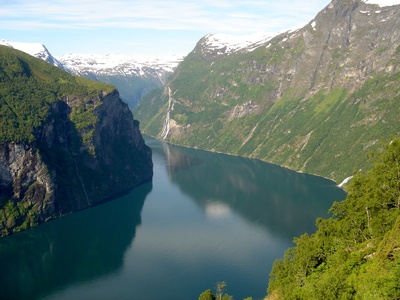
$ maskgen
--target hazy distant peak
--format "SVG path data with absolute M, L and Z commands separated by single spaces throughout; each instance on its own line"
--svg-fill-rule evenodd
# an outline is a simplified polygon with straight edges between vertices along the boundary
M 168 57 L 164 58 L 146 57 L 133 56 L 114 54 L 98 55 L 100 54 L 77 54 L 71 53 L 58 58 L 69 68 L 75 70 L 81 69 L 102 70 L 120 68 L 139 69 L 143 68 L 164 69 L 171 72 L 175 69 L 179 62 L 182 61 L 183 57 L 177 56 Z

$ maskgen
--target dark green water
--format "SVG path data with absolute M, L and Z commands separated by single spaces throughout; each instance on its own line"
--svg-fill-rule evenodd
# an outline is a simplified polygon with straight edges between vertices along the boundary
M 318 177 L 298 173 L 258 161 L 167 145 L 147 137 L 147 144 L 153 149 L 154 173 L 153 182 L 139 187 L 127 195 L 102 205 L 78 212 L 15 235 L 0 239 L 0 299 L 197 299 L 200 293 L 222 281 L 227 282 L 227 292 L 238 299 L 250 296 L 259 300 L 265 295 L 272 263 L 277 258 L 282 257 L 284 252 L 291 244 L 293 237 L 315 230 L 315 219 L 320 216 L 325 217 L 333 201 L 344 199 L 345 193 L 332 182 Z

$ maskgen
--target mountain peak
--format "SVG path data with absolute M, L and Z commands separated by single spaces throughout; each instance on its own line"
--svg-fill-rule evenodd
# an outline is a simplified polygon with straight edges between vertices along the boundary
M 30 55 L 41 59 L 53 65 L 62 69 L 63 69 L 63 65 L 55 58 L 52 56 L 48 50 L 43 44 L 39 43 L 14 42 L 8 41 L 9 40 L 0 39 L 0 45 L 4 45 L 24 52 Z
M 253 50 L 262 44 L 265 43 L 273 37 L 273 35 L 262 33 L 257 33 L 249 35 L 243 36 L 239 36 L 220 34 L 208 34 L 201 39 L 196 47 L 200 47 L 202 56 L 211 56 L 228 55 L 235 52 L 248 52 Z

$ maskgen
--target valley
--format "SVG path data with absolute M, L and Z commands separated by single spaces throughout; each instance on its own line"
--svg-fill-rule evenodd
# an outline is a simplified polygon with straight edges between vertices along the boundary
M 142 125 L 143 132 L 176 144 L 230 154 L 256 158 L 288 167 L 295 170 L 324 176 L 339 182 L 352 175 L 355 170 L 370 168 L 370 164 L 364 159 L 366 152 L 378 149 L 381 141 L 396 135 L 399 131 L 399 81 L 400 43 L 399 39 L 400 17 L 397 7 L 385 6 L 378 10 L 378 6 L 357 1 L 333 1 L 304 27 L 288 31 L 243 48 L 230 48 L 223 44 L 218 47 L 212 36 L 205 36 L 179 65 L 163 90 L 149 94 L 143 98 L 134 113 Z M 172 110 L 168 96 L 173 93 L 174 104 Z M 167 136 L 165 128 L 169 128 Z
M 212 287 L 220 300 L 254 296 L 258 299 L 399 299 L 400 249 L 400 0 L 333 0 L 303 25 L 274 33 L 261 33 L 239 36 L 215 33 L 204 34 L 186 55 L 152 57 L 115 54 L 66 54 L 55 57 L 43 44 L 0 40 L 0 237 L 0 264 L 2 268 L 0 298 L 25 299 L 118 298 L 173 299 L 216 299 Z M 103 46 L 114 37 L 106 28 L 101 34 Z M 126 44 L 135 46 L 138 35 Z M 165 45 L 157 42 L 157 47 L 166 51 Z

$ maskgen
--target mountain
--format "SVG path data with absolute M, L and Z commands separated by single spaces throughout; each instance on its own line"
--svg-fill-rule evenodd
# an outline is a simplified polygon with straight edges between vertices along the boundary
M 327 177 L 339 182 L 351 175 L 356 170 L 370 167 L 364 153 L 381 147 L 380 142 L 400 132 L 400 7 L 380 5 L 358 0 L 334 0 L 302 28 L 287 31 L 270 38 L 265 37 L 257 43 L 248 43 L 231 51 L 221 42 L 220 46 L 210 42 L 210 36 L 203 37 L 170 77 L 164 89 L 154 91 L 143 98 L 134 112 L 135 116 L 141 123 L 143 132 L 176 144 L 260 159 L 298 170 Z
M 163 58 L 126 56 L 113 54 L 103 55 L 77 54 L 69 54 L 56 58 L 52 55 L 44 45 L 37 43 L 12 42 L 5 40 L 0 40 L 0 44 L 14 48 L 41 59 L 70 73 L 76 75 L 89 79 L 112 84 L 116 86 L 121 96 L 122 100 L 128 104 L 131 109 L 135 107 L 143 96 L 149 92 L 164 85 L 167 79 L 172 73 L 183 57 L 177 56 Z
M 151 151 L 145 144 L 139 129 L 139 123 L 134 120 L 131 112 L 126 104 L 122 102 L 114 86 L 74 76 L 41 60 L 9 47 L 0 46 L 0 236 L 7 235 L 69 213 L 98 204 L 129 190 L 138 185 L 152 178 L 152 168 Z
M 41 59 L 47 62 L 52 65 L 53 65 L 62 69 L 64 69 L 64 67 L 62 63 L 53 56 L 43 44 L 37 43 L 12 42 L 2 39 L 0 39 L 0 45 L 2 45 L 10 47 L 15 49 L 20 50 L 30 55 Z
M 90 79 L 113 84 L 117 87 L 123 100 L 133 109 L 144 95 L 156 88 L 163 86 L 168 78 L 181 60 L 181 57 L 162 58 L 136 57 L 117 55 L 91 55 L 69 54 L 59 58 L 60 61 L 71 74 L 78 75 Z
M 273 36 L 263 34 L 259 33 L 260 34 L 254 34 L 243 37 L 244 36 L 233 36 L 221 34 L 209 34 L 204 37 L 200 42 L 200 48 L 202 52 L 202 55 L 210 57 L 213 56 L 225 55 L 229 55 L 236 52 L 245 52 L 250 51 L 265 43 L 270 40 Z

